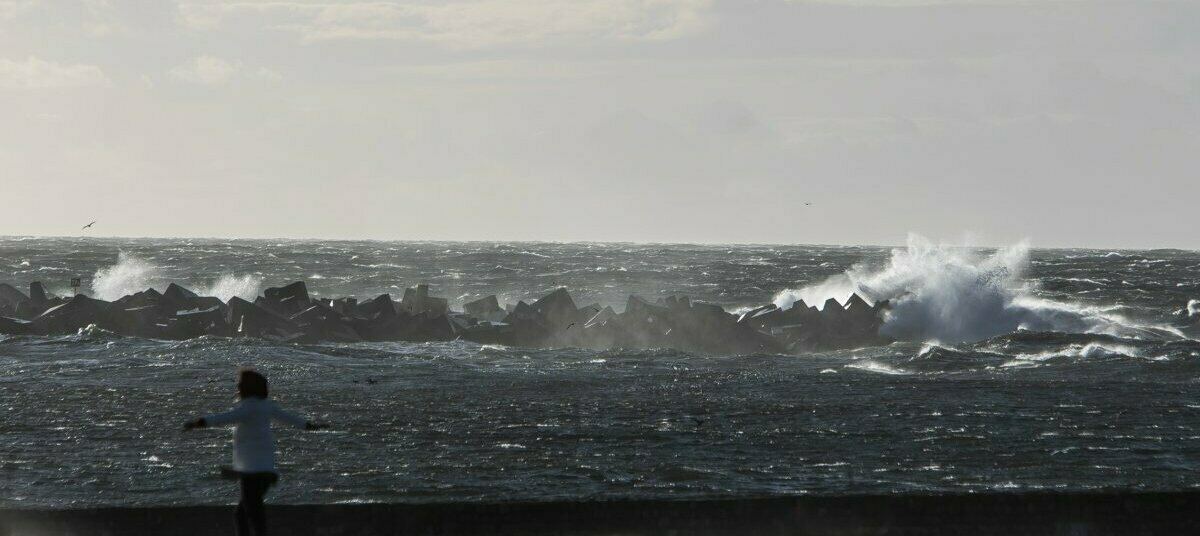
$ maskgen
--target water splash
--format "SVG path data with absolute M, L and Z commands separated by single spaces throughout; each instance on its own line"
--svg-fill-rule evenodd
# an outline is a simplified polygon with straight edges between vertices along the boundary
M 782 308 L 801 298 L 810 304 L 820 304 L 830 297 L 843 301 L 852 293 L 858 293 L 869 301 L 890 300 L 892 307 L 880 332 L 897 339 L 951 343 L 976 341 L 1019 330 L 1052 331 L 1072 333 L 1100 333 L 1128 337 L 1179 337 L 1179 332 L 1170 328 L 1139 325 L 1105 309 L 1038 298 L 1030 284 L 1023 277 L 1029 265 L 1029 245 L 1022 243 L 985 255 L 975 249 L 937 245 L 920 236 L 910 235 L 906 248 L 893 249 L 886 267 L 856 265 L 844 273 L 808 287 L 783 291 L 775 296 L 774 302 Z
M 113 301 L 127 295 L 153 288 L 163 291 L 169 282 L 166 271 L 161 267 L 148 260 L 120 251 L 116 264 L 96 270 L 91 285 L 94 296 L 102 300 Z M 257 275 L 245 275 L 223 274 L 210 284 L 195 286 L 192 290 L 203 296 L 214 296 L 226 302 L 234 296 L 251 299 L 259 294 L 262 284 L 262 278 Z
M 226 302 L 234 296 L 252 300 L 259 295 L 262 284 L 261 276 L 248 274 L 240 276 L 229 274 L 223 274 L 217 280 L 207 287 L 200 287 L 194 290 L 201 295 L 216 297 Z
M 162 286 L 165 278 L 163 270 L 159 267 L 146 260 L 124 252 L 119 252 L 116 265 L 101 268 L 95 272 L 91 285 L 95 297 L 104 300 L 110 301 L 156 286 Z

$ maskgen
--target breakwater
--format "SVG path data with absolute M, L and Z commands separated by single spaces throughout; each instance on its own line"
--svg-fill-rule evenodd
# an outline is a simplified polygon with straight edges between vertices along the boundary
M 313 299 L 302 280 L 284 286 L 268 288 L 254 300 L 202 296 L 173 282 L 163 292 L 150 288 L 109 302 L 80 294 L 68 298 L 49 295 L 40 282 L 31 283 L 28 295 L 8 284 L 0 284 L 0 334 L 19 335 L 70 334 L 92 326 L 128 336 L 180 340 L 209 336 L 264 338 L 283 342 L 442 341 L 461 339 L 480 343 L 535 347 L 626 348 L 671 348 L 680 350 L 731 354 L 806 352 L 887 343 L 878 333 L 888 306 L 886 300 L 872 305 L 854 293 L 843 304 L 830 297 L 819 309 L 799 299 L 785 309 L 770 303 L 735 315 L 712 303 L 694 302 L 685 296 L 670 296 L 652 302 L 631 294 L 622 312 L 597 304 L 578 305 L 565 287 L 544 296 L 502 306 L 494 294 L 464 303 L 462 311 L 451 311 L 446 298 L 431 295 L 427 284 L 406 289 L 400 301 L 387 294 L 361 301 L 355 297 Z

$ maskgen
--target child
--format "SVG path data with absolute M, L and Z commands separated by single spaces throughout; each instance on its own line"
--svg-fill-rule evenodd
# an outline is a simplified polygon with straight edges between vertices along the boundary
M 280 408 L 275 402 L 268 400 L 268 383 L 266 378 L 253 369 L 240 369 L 237 385 L 239 401 L 230 411 L 206 416 L 185 423 L 184 430 L 214 426 L 235 425 L 233 441 L 234 451 L 233 470 L 240 481 L 241 499 L 236 509 L 237 535 L 242 536 L 252 534 L 266 536 L 265 515 L 263 500 L 268 489 L 275 484 L 278 478 L 275 466 L 275 447 L 269 424 L 273 419 L 306 430 L 316 430 L 326 428 Z

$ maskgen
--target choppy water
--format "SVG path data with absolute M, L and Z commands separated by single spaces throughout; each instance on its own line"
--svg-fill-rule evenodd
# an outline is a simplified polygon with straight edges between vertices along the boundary
M 427 501 L 700 496 L 998 489 L 1179 489 L 1200 487 L 1200 318 L 1178 313 L 1200 295 L 1200 253 L 1182 251 L 1036 251 L 972 256 L 956 250 L 758 246 L 31 239 L 0 238 L 0 280 L 22 287 L 34 279 L 62 292 L 72 276 L 84 276 L 86 292 L 118 294 L 173 280 L 223 295 L 255 293 L 263 286 L 304 278 L 314 294 L 371 296 L 425 281 L 456 303 L 489 292 L 511 302 L 567 285 L 578 301 L 623 304 L 626 295 L 686 294 L 732 307 L 844 293 L 849 287 L 907 296 L 887 328 L 911 340 L 880 347 L 802 356 L 691 355 L 673 351 L 597 351 L 493 347 L 467 343 L 282 345 L 248 340 L 151 341 L 91 331 L 68 337 L 0 337 L 0 506 L 33 506 L 226 503 L 234 492 L 214 471 L 229 459 L 229 431 L 179 432 L 184 419 L 230 406 L 234 367 L 254 363 L 272 379 L 273 396 L 286 406 L 335 424 L 332 430 L 313 434 L 279 430 L 282 483 L 272 494 L 275 502 Z

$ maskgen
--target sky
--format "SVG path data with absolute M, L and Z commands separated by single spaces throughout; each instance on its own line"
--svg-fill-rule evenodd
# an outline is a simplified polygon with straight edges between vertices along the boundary
M 0 235 L 75 235 L 86 222 L 99 221 L 88 233 L 112 236 L 267 237 L 427 240 L 561 240 L 727 243 L 899 244 L 912 232 L 949 242 L 985 245 L 1029 240 L 1035 247 L 1200 247 L 1200 1 L 1131 0 L 658 0 L 236 1 L 0 0 Z

